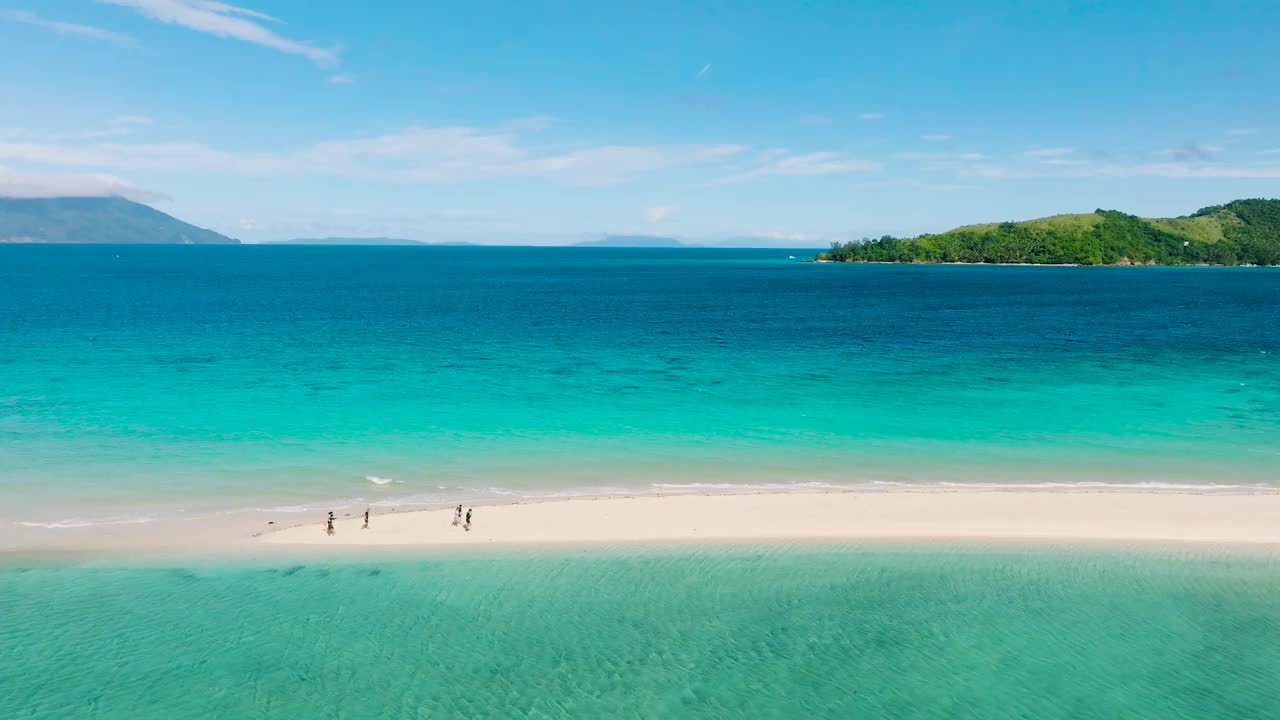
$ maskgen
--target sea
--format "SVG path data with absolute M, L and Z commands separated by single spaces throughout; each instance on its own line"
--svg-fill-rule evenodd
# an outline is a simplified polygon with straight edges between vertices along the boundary
M 375 512 L 565 496 L 809 490 L 884 492 L 936 489 L 1280 493 L 1280 270 L 1261 268 L 1116 268 L 814 264 L 796 250 L 446 247 L 156 246 L 12 246 L 0 246 L 0 551 L 0 718 L 1085 718 L 1268 718 L 1280 707 L 1280 567 L 1273 553 L 1223 548 L 901 544 L 603 547 L 334 557 L 173 557 L 39 553 L 42 543 L 110 528 L 288 517 L 317 522 L 327 510 Z
M 366 561 L 104 566 L 27 565 L 0 569 L 0 716 L 8 719 L 391 718 L 802 718 L 1244 720 L 1276 718 L 1280 698 L 1280 577 L 1274 557 L 1178 551 L 888 547 L 730 548 L 696 550 L 603 548 Z
M 527 497 L 786 488 L 883 489 L 923 485 L 1243 489 L 1280 487 L 1280 270 L 1260 268 L 1114 268 L 818 264 L 794 261 L 789 250 L 472 247 L 106 246 L 0 246 L 0 522 L 50 530 L 210 514 L 430 507 Z

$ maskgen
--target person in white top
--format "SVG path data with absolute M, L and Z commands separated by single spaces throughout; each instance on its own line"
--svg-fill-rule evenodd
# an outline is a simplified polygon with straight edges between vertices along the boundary
M 454 513 L 452 523 L 453 526 L 457 526 L 461 524 L 463 514 L 462 505 L 458 505 Z

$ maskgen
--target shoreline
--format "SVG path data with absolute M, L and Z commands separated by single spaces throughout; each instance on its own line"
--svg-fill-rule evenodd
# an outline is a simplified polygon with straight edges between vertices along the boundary
M 408 510 L 373 507 L 369 531 L 361 529 L 363 507 L 338 511 L 334 537 L 323 532 L 324 512 L 309 514 L 216 514 L 145 522 L 57 528 L 20 528 L 0 544 L 0 557 L 59 555 L 110 558 L 181 556 L 249 557 L 287 552 L 335 552 L 350 555 L 389 550 L 536 549 L 542 547 L 601 546 L 627 544 L 700 545 L 711 543 L 877 543 L 881 542 L 1091 544 L 1218 544 L 1280 549 L 1280 491 L 1258 488 L 1211 490 L 1211 486 L 1140 488 L 1077 485 L 1044 488 L 977 486 L 876 489 L 776 489 L 581 496 L 523 497 L 472 504 L 477 519 L 470 533 L 450 527 L 451 510 L 437 506 Z
M 795 491 L 549 499 L 474 507 L 475 517 L 470 533 L 451 526 L 452 509 L 421 510 L 372 515 L 368 531 L 361 528 L 362 518 L 338 518 L 333 536 L 326 535 L 320 521 L 272 530 L 257 536 L 255 544 L 282 547 L 374 548 L 591 545 L 628 543 L 699 544 L 707 542 L 910 541 L 973 541 L 1203 543 L 1280 546 L 1280 493 L 1215 494 L 1199 492 L 1055 491 L 947 490 L 863 493 Z
M 1275 265 L 1239 264 L 1232 265 L 1199 263 L 1193 264 L 1125 263 L 1103 263 L 1086 265 L 1079 263 L 1040 263 L 940 261 L 935 262 L 897 261 L 841 261 L 824 259 L 797 261 L 820 264 L 881 265 L 911 265 L 944 266 L 958 265 L 965 266 L 1030 267 L 1127 267 L 1131 268 L 1142 267 L 1167 268 L 1271 268 Z

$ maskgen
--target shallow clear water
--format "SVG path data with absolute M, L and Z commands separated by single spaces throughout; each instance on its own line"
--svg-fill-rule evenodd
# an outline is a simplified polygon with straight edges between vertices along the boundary
M 1273 558 L 1227 555 L 983 548 L 971 550 L 830 548 L 600 550 L 388 560 L 357 563 L 94 567 L 43 565 L 0 569 L 0 718 L 302 718 L 533 717 L 690 718 L 792 717 L 1242 719 L 1274 718 L 1280 697 L 1280 572 Z
M 530 248 L 422 248 L 6 246 L 0 257 L 0 520 L 48 525 L 137 520 L 179 512 L 320 507 L 470 501 L 521 495 L 671 490 L 706 484 L 1031 483 L 1085 482 L 1280 486 L 1280 273 L 1268 269 L 831 266 L 787 262 L 787 251 Z

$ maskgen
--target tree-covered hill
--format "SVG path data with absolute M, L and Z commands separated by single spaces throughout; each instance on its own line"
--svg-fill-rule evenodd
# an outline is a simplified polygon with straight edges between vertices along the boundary
M 1098 210 L 1093 213 L 1054 216 L 1027 221 L 965 226 L 940 234 L 904 239 L 885 237 L 832 245 L 831 251 L 818 254 L 817 260 L 841 262 L 916 262 L 1019 263 L 1102 265 L 1152 264 L 1163 265 L 1209 264 L 1224 265 L 1280 265 L 1280 199 L 1247 199 L 1202 209 L 1191 215 L 1177 218 L 1141 218 L 1112 210 Z

